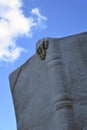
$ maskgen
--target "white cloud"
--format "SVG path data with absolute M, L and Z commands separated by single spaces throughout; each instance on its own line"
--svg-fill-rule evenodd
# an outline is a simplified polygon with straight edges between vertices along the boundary
M 0 61 L 11 62 L 15 61 L 20 55 L 22 51 L 26 51 L 24 49 L 17 45 L 16 46 L 16 42 L 15 38 L 16 40 L 21 35 L 25 35 L 31 37 L 32 37 L 33 31 L 32 33 L 32 28 L 34 27 L 38 27 L 42 28 L 45 27 L 44 22 L 45 20 L 46 22 L 47 18 L 41 15 L 39 10 L 38 8 L 32 9 L 31 14 L 31 16 L 27 17 L 25 17 L 23 12 L 22 8 L 21 8 L 23 4 L 21 0 L 0 0 Z
M 43 21 L 46 21 L 47 19 L 47 18 L 41 15 L 39 9 L 38 8 L 34 8 L 34 10 L 33 8 L 31 12 L 33 15 L 37 15 L 38 16 L 37 21 L 37 25 L 38 23 L 39 27 L 43 28 L 47 27 L 46 26 Z

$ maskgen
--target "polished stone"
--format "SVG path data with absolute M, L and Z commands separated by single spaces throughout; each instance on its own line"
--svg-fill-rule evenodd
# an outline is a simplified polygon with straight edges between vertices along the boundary
M 37 53 L 21 66 L 18 69 L 11 73 L 9 78 L 10 80 L 11 91 L 12 93 L 15 110 L 17 123 L 17 129 L 20 130 L 87 130 L 87 33 L 82 33 L 80 34 L 74 35 L 62 38 L 48 38 L 42 39 L 38 42 L 37 43 L 37 48 L 36 46 Z

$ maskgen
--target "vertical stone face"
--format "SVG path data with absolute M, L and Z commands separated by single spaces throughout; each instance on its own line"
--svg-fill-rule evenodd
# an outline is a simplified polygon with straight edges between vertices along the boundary
M 34 56 L 23 65 L 13 72 L 10 76 L 10 83 L 13 100 L 15 109 L 17 124 L 17 129 L 20 130 L 75 130 L 86 130 L 87 128 L 87 73 L 87 33 L 81 33 L 83 34 L 74 35 L 69 37 L 63 38 L 57 39 L 59 38 L 51 38 L 41 39 L 37 44 L 37 49 L 36 47 L 37 52 Z

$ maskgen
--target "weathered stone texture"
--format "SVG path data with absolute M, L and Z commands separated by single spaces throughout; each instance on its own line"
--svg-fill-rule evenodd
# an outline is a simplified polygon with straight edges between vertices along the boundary
M 10 75 L 10 83 L 13 99 L 15 110 L 17 122 L 17 129 L 20 130 L 87 130 L 87 33 L 83 33 L 81 34 L 75 35 L 63 38 L 57 39 L 59 38 L 51 38 L 47 39 L 49 44 L 48 47 L 44 53 L 44 58 L 41 54 L 41 60 L 37 54 L 36 54 L 29 60 Z M 38 42 L 44 42 L 42 38 L 42 40 Z M 38 53 L 38 50 L 39 46 L 38 46 L 37 51 Z

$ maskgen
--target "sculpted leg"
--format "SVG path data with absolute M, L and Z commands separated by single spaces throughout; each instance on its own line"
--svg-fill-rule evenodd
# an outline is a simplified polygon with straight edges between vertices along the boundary
M 79 129 L 74 120 L 74 115 L 73 111 L 72 102 L 69 96 L 68 97 L 67 88 L 66 86 L 68 85 L 65 72 L 64 71 L 64 65 L 62 59 L 61 53 L 60 46 L 58 43 L 58 39 L 57 41 L 57 43 L 55 39 L 45 39 L 44 41 L 44 39 L 40 41 L 37 44 L 37 53 L 43 61 L 44 58 L 46 61 L 47 66 L 49 71 L 50 81 L 51 81 L 51 85 L 49 89 L 51 90 L 52 97 L 52 101 L 54 114 L 53 120 L 56 125 L 61 129 L 59 130 L 79 130 Z M 40 53 L 38 53 L 39 51 L 40 49 Z M 63 125 L 62 123 L 63 121 Z M 43 53 L 44 52 L 46 53 Z

